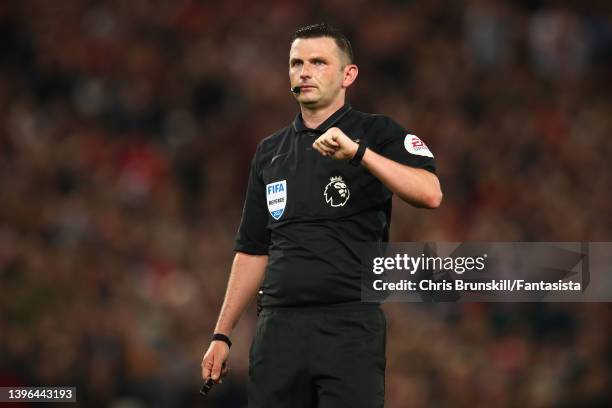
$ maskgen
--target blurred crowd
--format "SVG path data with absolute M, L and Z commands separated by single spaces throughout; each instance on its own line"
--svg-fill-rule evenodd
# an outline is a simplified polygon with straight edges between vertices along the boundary
M 361 74 L 349 93 L 350 103 L 359 110 L 388 114 L 427 142 L 435 154 L 445 198 L 437 211 L 418 210 L 398 202 L 393 206 L 392 239 L 402 241 L 611 241 L 612 225 L 609 209 L 612 196 L 612 142 L 612 11 L 607 1 L 485 0 L 429 0 L 369 2 L 362 0 L 297 1 L 95 0 L 0 1 L 0 385 L 76 385 L 81 407 L 245 407 L 248 351 L 256 317 L 250 309 L 234 332 L 230 376 L 205 399 L 198 395 L 201 359 L 223 297 L 251 156 L 258 141 L 291 121 L 298 110 L 288 88 L 287 59 L 290 37 L 297 27 L 324 20 L 342 27 L 352 41 Z M 387 403 L 388 408 L 444 406 L 606 406 L 611 385 L 611 310 L 607 304 L 451 304 L 386 304 L 389 323 Z

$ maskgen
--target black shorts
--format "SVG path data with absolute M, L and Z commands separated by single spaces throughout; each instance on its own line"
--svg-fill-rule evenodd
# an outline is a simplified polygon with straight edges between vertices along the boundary
M 319 308 L 265 308 L 260 314 L 250 353 L 248 396 L 250 408 L 379 408 L 384 406 L 385 374 L 386 319 L 382 310 L 377 306 L 364 304 L 347 307 Z

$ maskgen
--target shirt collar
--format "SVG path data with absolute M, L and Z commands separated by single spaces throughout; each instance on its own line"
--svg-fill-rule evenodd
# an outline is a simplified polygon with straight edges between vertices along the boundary
M 293 124 L 294 129 L 296 132 L 311 131 L 321 134 L 337 123 L 342 117 L 352 109 L 349 103 L 346 103 L 328 118 L 320 125 L 316 129 L 312 129 L 308 128 L 304 125 L 301 113 L 297 114 Z

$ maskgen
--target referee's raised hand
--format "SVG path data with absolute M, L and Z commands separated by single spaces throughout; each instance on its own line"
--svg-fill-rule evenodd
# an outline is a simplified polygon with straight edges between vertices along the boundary
M 346 135 L 343 131 L 336 127 L 332 127 L 316 139 L 313 144 L 313 148 L 324 156 L 328 156 L 336 160 L 347 160 L 352 158 L 355 154 L 358 148 L 358 144 Z
M 229 346 L 225 343 L 221 341 L 212 341 L 207 351 L 204 356 L 201 364 L 202 370 L 202 377 L 204 381 L 211 379 L 216 383 L 221 383 L 223 377 L 225 377 L 229 371 L 229 367 L 227 366 L 226 361 L 229 356 Z

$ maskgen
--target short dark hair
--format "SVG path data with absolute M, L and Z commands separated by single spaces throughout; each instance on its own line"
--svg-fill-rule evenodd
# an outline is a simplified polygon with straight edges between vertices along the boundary
M 338 28 L 324 23 L 319 23 L 302 27 L 295 31 L 292 39 L 291 44 L 297 39 L 313 38 L 328 37 L 333 39 L 340 50 L 345 54 L 348 59 L 348 63 L 350 64 L 354 63 L 354 57 L 352 48 L 349 40 Z

